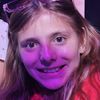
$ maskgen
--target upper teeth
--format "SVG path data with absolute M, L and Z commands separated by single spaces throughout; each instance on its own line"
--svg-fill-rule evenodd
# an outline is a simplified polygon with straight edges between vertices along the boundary
M 51 73 L 56 72 L 61 68 L 55 68 L 53 69 L 44 69 L 43 71 L 46 73 Z

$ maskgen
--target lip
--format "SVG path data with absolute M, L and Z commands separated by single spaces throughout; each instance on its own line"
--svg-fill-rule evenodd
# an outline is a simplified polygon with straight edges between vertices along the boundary
M 60 65 L 59 67 L 61 66 L 63 66 L 59 71 L 56 72 L 47 72 L 47 73 L 39 71 L 41 69 L 37 70 L 37 72 L 39 76 L 41 79 L 45 79 L 48 80 L 48 79 L 55 79 L 56 78 L 57 79 L 57 78 L 63 77 L 65 74 L 66 72 L 66 70 L 68 66 L 67 65 Z M 52 68 L 48 68 L 48 69 L 52 69 Z M 56 68 L 56 67 L 53 67 L 53 68 Z M 44 69 L 44 68 L 41 68 Z M 47 68 L 46 68 L 47 69 Z

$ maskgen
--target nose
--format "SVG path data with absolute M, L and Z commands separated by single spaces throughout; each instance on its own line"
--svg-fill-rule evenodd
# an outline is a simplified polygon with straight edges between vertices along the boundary
M 53 50 L 49 47 L 45 46 L 47 47 L 43 47 L 43 48 L 40 52 L 40 60 L 41 64 L 45 66 L 49 66 L 54 62 L 56 61 L 56 56 L 57 58 L 56 54 L 57 53 L 53 51 L 55 50 Z

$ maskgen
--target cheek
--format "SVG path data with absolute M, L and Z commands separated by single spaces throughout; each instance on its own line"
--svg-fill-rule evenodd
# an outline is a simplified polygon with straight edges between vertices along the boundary
M 58 51 L 57 51 L 59 55 L 60 56 L 68 58 L 70 58 L 70 59 L 75 57 L 79 55 L 78 48 L 79 47 L 66 46 L 62 47 L 60 47 Z
M 76 69 L 79 65 L 80 61 L 80 59 L 79 46 L 77 45 L 72 45 L 74 46 L 68 45 L 70 46 L 66 46 L 68 47 L 66 48 L 61 49 L 63 50 L 62 54 L 63 53 L 62 55 L 64 59 L 66 59 L 70 62 L 69 65 L 70 67 L 69 72 L 73 72 L 71 71 L 75 70 L 75 67 Z
M 71 45 L 67 44 L 69 45 L 66 45 L 62 47 L 60 47 L 58 51 L 57 51 L 59 55 L 62 59 L 64 59 L 69 62 L 69 63 L 70 68 L 75 68 L 79 66 L 80 59 L 79 46 L 80 45 L 74 45 L 76 44 Z
M 25 65 L 29 65 L 33 64 L 37 61 L 38 57 L 38 53 L 36 52 L 29 52 L 22 50 L 21 49 L 20 54 L 22 61 Z

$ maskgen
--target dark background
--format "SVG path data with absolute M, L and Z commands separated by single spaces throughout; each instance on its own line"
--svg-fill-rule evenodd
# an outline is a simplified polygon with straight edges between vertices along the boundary
M 88 21 L 94 26 L 96 26 L 94 27 L 100 31 L 100 0 L 85 0 L 85 16 Z

